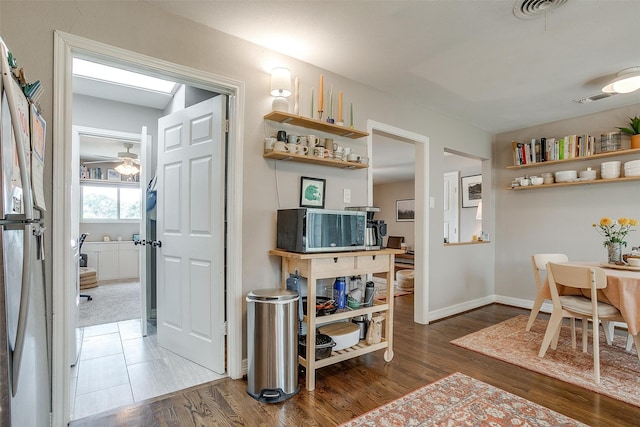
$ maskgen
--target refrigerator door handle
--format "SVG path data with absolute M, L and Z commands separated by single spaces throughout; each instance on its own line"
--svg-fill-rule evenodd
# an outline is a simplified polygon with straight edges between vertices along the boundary
M 31 252 L 33 224 L 26 224 L 23 236 L 24 243 L 23 250 L 24 255 L 23 266 L 20 305 L 18 319 L 16 339 L 14 350 L 11 354 L 12 367 L 11 384 L 12 395 L 15 397 L 19 380 L 20 367 L 24 345 L 25 336 L 31 286 Z
M 47 228 L 38 223 L 34 226 L 33 234 L 36 238 L 36 242 L 37 260 L 45 260 L 44 239 L 44 232 Z

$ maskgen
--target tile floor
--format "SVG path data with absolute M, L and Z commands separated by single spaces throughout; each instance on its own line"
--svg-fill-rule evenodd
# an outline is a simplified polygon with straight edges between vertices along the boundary
M 71 419 L 78 419 L 122 406 L 225 377 L 177 355 L 159 346 L 154 328 L 149 325 L 147 337 L 142 337 L 140 330 L 140 321 L 136 319 L 84 328 L 84 336 L 78 363 L 71 370 Z

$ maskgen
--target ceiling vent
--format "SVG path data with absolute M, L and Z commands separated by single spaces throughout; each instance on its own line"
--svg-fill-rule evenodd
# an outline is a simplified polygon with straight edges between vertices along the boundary
M 602 99 L 607 98 L 614 95 L 616 93 L 603 93 L 595 95 L 588 97 L 582 98 L 574 100 L 574 102 L 578 103 L 585 104 Z
M 531 19 L 539 17 L 553 11 L 566 3 L 568 0 L 517 0 L 513 8 L 513 13 L 517 18 L 524 19 Z

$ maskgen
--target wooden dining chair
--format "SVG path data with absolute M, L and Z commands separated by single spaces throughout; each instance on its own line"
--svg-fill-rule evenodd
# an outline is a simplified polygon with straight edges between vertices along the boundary
M 536 318 L 545 299 L 543 295 L 544 289 L 544 281 L 540 273 L 542 271 L 546 271 L 546 266 L 548 262 L 556 262 L 554 263 L 568 262 L 568 257 L 564 254 L 554 253 L 552 254 L 536 254 L 531 257 L 535 280 L 537 288 L 537 295 L 533 305 L 529 319 L 526 326 L 526 331 L 530 331 L 531 328 Z
M 563 318 L 582 318 L 582 333 L 583 352 L 587 352 L 588 319 L 592 320 L 593 330 L 592 336 L 594 365 L 594 379 L 596 383 L 600 383 L 599 337 L 599 327 L 600 321 L 624 321 L 620 311 L 612 305 L 598 301 L 597 290 L 605 288 L 607 284 L 606 275 L 603 269 L 597 267 L 565 265 L 549 262 L 547 266 L 549 285 L 553 309 L 538 356 L 544 357 L 549 347 L 556 349 Z M 557 285 L 574 288 L 588 290 L 590 298 L 579 295 L 567 295 L 559 296 Z

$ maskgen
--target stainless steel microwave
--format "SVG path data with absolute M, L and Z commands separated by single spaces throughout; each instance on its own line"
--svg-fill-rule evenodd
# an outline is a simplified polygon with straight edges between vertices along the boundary
M 309 208 L 297 208 L 295 209 L 285 209 L 277 211 L 277 248 L 293 252 L 304 253 L 365 250 L 366 219 L 366 212 L 333 210 Z

